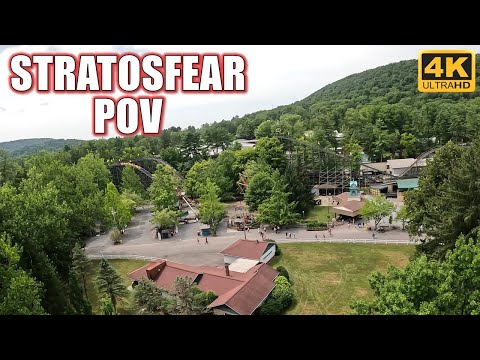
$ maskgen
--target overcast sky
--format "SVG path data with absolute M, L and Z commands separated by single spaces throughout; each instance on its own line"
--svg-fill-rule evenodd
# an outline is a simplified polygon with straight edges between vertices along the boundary
M 8 61 L 13 53 L 20 52 L 30 53 L 35 52 L 57 51 L 77 54 L 81 52 L 133 52 L 141 54 L 148 52 L 169 53 L 180 52 L 215 53 L 234 52 L 243 54 L 248 62 L 248 93 L 240 94 L 166 94 L 166 106 L 164 116 L 164 128 L 175 126 L 186 127 L 190 125 L 198 126 L 204 123 L 218 121 L 291 103 L 302 99 L 324 86 L 351 74 L 398 61 L 417 58 L 421 49 L 471 49 L 480 52 L 480 45 L 457 45 L 349 46 L 325 46 L 211 45 L 140 45 L 126 46 L 54 45 L 36 46 L 26 45 L 20 46 L 0 45 L 0 142 L 18 139 L 42 137 L 89 139 L 94 138 L 92 134 L 92 95 L 66 94 L 17 94 L 10 90 L 8 83 L 9 70 Z M 115 136 L 115 132 L 110 129 L 109 134 Z

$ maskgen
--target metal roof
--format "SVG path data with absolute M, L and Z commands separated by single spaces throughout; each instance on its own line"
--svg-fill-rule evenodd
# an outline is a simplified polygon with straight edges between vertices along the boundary
M 418 178 L 413 178 L 409 179 L 397 180 L 397 185 L 399 189 L 413 189 L 418 188 Z

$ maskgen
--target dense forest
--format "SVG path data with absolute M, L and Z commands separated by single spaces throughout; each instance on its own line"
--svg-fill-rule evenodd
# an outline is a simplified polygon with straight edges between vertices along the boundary
M 241 172 L 250 182 L 244 197 L 251 210 L 258 210 L 260 221 L 282 225 L 291 223 L 312 206 L 312 196 L 302 169 L 289 166 L 281 143 L 275 136 L 292 138 L 298 141 L 332 149 L 354 157 L 363 151 L 372 161 L 398 157 L 414 157 L 429 148 L 446 144 L 470 142 L 478 136 L 480 127 L 480 99 L 476 94 L 422 94 L 417 91 L 417 61 L 410 60 L 384 66 L 345 78 L 327 86 L 303 100 L 290 105 L 201 126 L 183 129 L 176 127 L 165 129 L 160 137 L 133 137 L 104 139 L 61 144 L 61 150 L 20 157 L 35 149 L 53 150 L 52 141 L 0 150 L 0 313 L 67 314 L 88 314 L 91 310 L 83 287 L 81 266 L 75 262 L 78 245 L 94 233 L 95 221 L 101 221 L 104 226 L 116 226 L 120 232 L 131 216 L 133 203 L 149 196 L 157 211 L 158 223 L 171 216 L 170 204 L 175 202 L 175 177 L 164 169 L 157 171 L 148 193 L 141 189 L 132 171 L 126 172 L 118 190 L 114 187 L 108 165 L 114 162 L 156 156 L 162 158 L 185 177 L 184 187 L 189 196 L 200 199 L 200 212 L 212 221 L 212 228 L 224 211 L 218 199 L 226 200 L 242 195 L 237 185 Z M 448 179 L 450 202 L 429 199 L 431 189 L 449 177 L 448 156 L 444 155 L 444 171 L 439 175 L 431 168 L 417 196 L 407 197 L 412 234 L 431 226 L 435 228 L 428 234 L 436 240 L 424 252 L 441 259 L 445 252 L 435 250 L 447 241 L 451 250 L 460 234 L 473 234 L 478 224 L 478 202 L 462 192 L 463 199 L 456 196 L 461 189 L 461 178 Z M 452 201 L 458 209 L 471 211 L 468 228 L 458 226 L 445 240 L 435 224 L 441 223 L 441 211 L 447 211 Z M 242 148 L 234 139 L 259 139 L 255 148 Z M 425 203 L 435 209 L 435 219 L 420 210 Z M 460 158 L 457 148 L 450 150 L 451 144 L 445 150 L 454 159 Z M 470 166 L 467 159 L 463 159 L 463 171 L 467 174 Z M 458 222 L 460 218 L 452 216 L 447 224 Z M 474 156 L 479 143 L 468 154 Z

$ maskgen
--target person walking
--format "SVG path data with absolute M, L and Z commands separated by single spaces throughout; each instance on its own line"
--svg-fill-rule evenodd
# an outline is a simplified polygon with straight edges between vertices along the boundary
M 372 238 L 375 239 L 375 235 L 376 235 L 374 231 L 372 234 Z
M 315 239 L 318 239 L 318 236 L 316 232 L 315 235 Z
M 197 243 L 200 244 L 199 239 L 197 236 Z
M 323 235 L 323 239 L 325 239 L 326 238 L 324 233 Z
M 288 232 L 286 232 L 286 238 L 288 238 Z
M 205 240 L 205 244 L 208 244 L 208 238 L 206 236 Z

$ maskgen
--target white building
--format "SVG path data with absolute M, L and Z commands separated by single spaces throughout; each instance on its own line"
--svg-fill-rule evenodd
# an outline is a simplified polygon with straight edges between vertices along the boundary
M 222 251 L 221 252 L 224 256 L 224 264 L 231 264 L 238 259 L 246 259 L 255 260 L 262 263 L 268 263 L 268 261 L 274 257 L 276 251 L 276 247 L 275 243 L 269 242 L 250 240 L 242 240 L 237 240 L 237 241 Z

